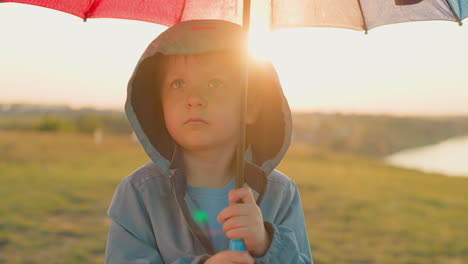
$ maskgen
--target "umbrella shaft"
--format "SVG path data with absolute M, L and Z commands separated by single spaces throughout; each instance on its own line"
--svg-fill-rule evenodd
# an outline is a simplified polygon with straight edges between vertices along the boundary
M 250 20 L 251 6 L 251 1 L 249 0 L 244 0 L 243 5 L 243 26 L 246 31 L 247 32 L 248 32 L 250 24 Z
M 242 80 L 243 86 L 241 90 L 240 109 L 240 122 L 239 141 L 237 146 L 236 155 L 236 188 L 241 188 L 244 184 L 244 161 L 245 143 L 246 123 L 245 125 L 246 108 L 248 84 L 248 33 L 250 21 L 250 0 L 244 0 L 243 27 L 246 33 L 246 42 L 242 44 L 247 45 L 241 50 L 244 50 L 243 59 L 243 73 Z

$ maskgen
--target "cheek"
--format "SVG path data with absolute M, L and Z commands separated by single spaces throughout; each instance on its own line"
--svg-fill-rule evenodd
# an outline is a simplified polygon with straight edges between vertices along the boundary
M 241 112 L 240 114 L 239 106 L 234 103 L 228 102 L 230 103 L 226 102 L 224 104 L 220 104 L 216 106 L 218 107 L 213 107 L 213 109 L 212 113 L 214 118 L 218 121 L 217 123 L 222 125 L 225 128 L 231 130 L 236 128 L 239 127 L 240 117 Z
M 165 122 L 167 129 L 169 130 L 176 125 L 179 120 L 177 119 L 178 115 L 177 112 L 177 108 L 175 108 L 173 102 L 168 101 L 162 103 L 162 109 Z

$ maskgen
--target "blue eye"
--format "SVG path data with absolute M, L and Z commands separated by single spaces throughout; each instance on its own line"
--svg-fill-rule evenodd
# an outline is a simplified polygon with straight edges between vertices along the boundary
M 223 86 L 224 84 L 225 83 L 221 80 L 217 79 L 212 79 L 211 81 L 210 79 L 209 86 L 211 88 L 218 88 Z
M 171 87 L 174 88 L 181 88 L 185 87 L 185 81 L 182 79 L 178 79 L 176 80 L 171 83 Z

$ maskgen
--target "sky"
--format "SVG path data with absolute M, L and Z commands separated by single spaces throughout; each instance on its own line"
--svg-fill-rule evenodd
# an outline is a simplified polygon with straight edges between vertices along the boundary
M 367 35 L 360 31 L 332 28 L 303 28 L 278 30 L 271 33 L 256 33 L 251 38 L 252 54 L 272 61 L 278 73 L 285 94 L 293 111 L 355 112 L 359 113 L 407 115 L 468 115 L 468 25 L 460 27 L 457 23 L 442 21 L 426 21 L 395 24 L 374 28 Z M 67 104 L 75 108 L 82 107 L 110 108 L 123 110 L 126 96 L 127 83 L 139 58 L 149 43 L 167 27 L 150 23 L 119 19 L 90 19 L 86 22 L 76 16 L 45 8 L 13 3 L 2 3 L 0 9 L 0 103 L 38 103 Z

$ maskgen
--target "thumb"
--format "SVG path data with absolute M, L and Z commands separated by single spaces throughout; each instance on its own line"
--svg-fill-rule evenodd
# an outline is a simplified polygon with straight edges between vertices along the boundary
M 230 204 L 235 203 L 240 200 L 244 203 L 256 203 L 251 189 L 247 186 L 244 186 L 238 189 L 231 190 L 228 195 Z

